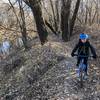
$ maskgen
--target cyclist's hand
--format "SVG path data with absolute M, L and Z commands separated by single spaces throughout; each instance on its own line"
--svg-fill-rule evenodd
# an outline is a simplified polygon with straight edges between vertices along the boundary
M 94 56 L 92 57 L 95 59 L 98 57 Z
M 71 56 L 74 57 L 76 55 L 73 53 L 71 53 Z

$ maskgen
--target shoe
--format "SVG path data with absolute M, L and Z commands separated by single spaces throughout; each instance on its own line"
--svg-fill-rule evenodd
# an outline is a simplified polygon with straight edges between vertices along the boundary
M 84 78 L 85 80 L 88 79 L 88 75 L 84 75 Z
M 78 67 L 76 70 L 77 77 L 79 77 L 80 76 L 79 69 Z
M 79 65 L 79 64 L 77 63 L 76 65 L 78 69 Z
M 88 75 L 90 74 L 86 73 L 87 76 L 90 76 Z
M 80 75 L 78 71 L 77 75 L 78 79 Z

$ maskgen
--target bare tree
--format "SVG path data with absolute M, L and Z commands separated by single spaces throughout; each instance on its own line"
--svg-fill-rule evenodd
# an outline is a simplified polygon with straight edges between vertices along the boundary
M 75 22 L 77 15 L 79 9 L 80 3 L 81 0 L 77 0 L 74 12 L 71 20 L 70 27 L 70 35 L 72 35 L 73 30 L 75 23 Z
M 33 13 L 33 14 L 36 24 L 37 29 L 40 39 L 42 46 L 47 40 L 48 33 L 45 27 L 45 25 L 42 14 L 41 6 L 40 2 L 42 1 L 40 0 L 23 0 L 31 9 Z
M 56 19 L 57 23 L 56 21 L 57 25 L 57 31 L 59 31 L 60 19 L 60 15 L 59 11 L 60 13 L 59 7 L 60 9 L 59 5 L 60 7 L 60 1 L 58 0 L 55 1 L 55 7 L 56 15 Z
M 81 2 L 83 6 L 83 10 L 81 12 L 81 9 L 78 17 L 84 25 L 92 26 L 93 24 L 97 24 L 99 21 L 99 14 L 100 4 L 100 0 L 87 0 L 83 2 L 81 0 Z M 97 20 L 98 20 L 98 21 L 97 22 Z
M 20 10 L 20 19 L 21 17 L 20 24 L 20 28 L 21 30 L 23 43 L 26 49 L 28 48 L 27 41 L 27 33 L 26 29 L 25 16 L 23 8 L 23 5 L 22 0 L 18 0 L 18 2 Z
M 52 10 L 54 22 L 55 31 L 59 30 L 58 29 L 57 25 L 57 21 L 54 8 L 52 0 L 48 0 L 50 1 L 50 3 Z
M 70 38 L 69 25 L 70 9 L 71 7 L 71 0 L 62 0 L 61 13 L 61 26 L 62 34 L 62 38 L 64 41 L 68 41 Z
M 21 19 L 20 21 L 17 15 L 13 5 L 10 0 L 8 0 L 12 8 L 15 15 L 20 28 L 20 30 L 22 34 L 22 38 L 25 49 L 29 48 L 28 47 L 27 42 L 27 33 L 26 28 L 25 17 L 23 7 L 22 0 L 18 0 L 19 7 L 20 11 L 20 19 Z
M 53 2 L 52 0 L 49 0 L 50 1 L 50 7 L 47 7 L 47 6 L 49 3 L 47 4 L 47 3 L 45 3 L 45 1 L 42 1 L 43 6 L 42 4 L 43 12 L 44 13 L 43 16 L 46 16 L 44 18 L 45 19 L 45 23 L 46 25 L 50 30 L 52 33 L 54 33 L 55 35 L 58 36 L 58 27 L 59 25 L 58 25 L 58 19 L 57 19 L 59 17 L 59 15 L 57 17 L 56 12 L 58 12 L 58 7 L 55 8 L 54 4 L 55 5 L 55 2 Z M 51 8 L 51 10 L 47 10 Z M 56 4 L 56 6 L 59 6 Z M 46 6 L 46 7 L 45 6 Z M 57 10 L 57 11 L 56 11 Z

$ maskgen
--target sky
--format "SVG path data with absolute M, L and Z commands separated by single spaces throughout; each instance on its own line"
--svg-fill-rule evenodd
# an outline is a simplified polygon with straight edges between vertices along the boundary
M 3 0 L 1 1 L 8 2 L 8 0 L 7 0 Z
M 8 3 L 8 0 L 0 0 L 0 3 Z
M 9 1 L 7 0 L 0 0 L 0 3 L 9 3 Z M 16 0 L 10 0 L 11 2 Z

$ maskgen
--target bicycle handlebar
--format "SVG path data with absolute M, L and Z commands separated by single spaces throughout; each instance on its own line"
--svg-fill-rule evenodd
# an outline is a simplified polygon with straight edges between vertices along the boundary
M 92 56 L 86 56 L 82 55 L 74 54 L 74 56 L 81 57 L 94 57 Z

